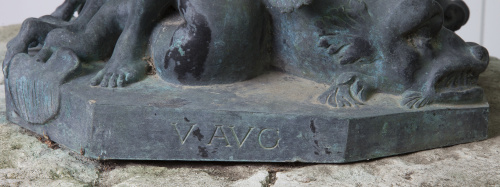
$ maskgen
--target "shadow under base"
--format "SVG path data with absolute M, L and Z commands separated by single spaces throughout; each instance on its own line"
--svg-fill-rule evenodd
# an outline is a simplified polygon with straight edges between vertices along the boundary
M 56 118 L 44 125 L 29 124 L 18 116 L 14 110 L 10 94 L 6 92 L 8 120 L 39 134 L 46 134 L 54 141 L 89 157 L 104 160 L 171 160 L 196 161 L 273 162 L 346 163 L 395 155 L 487 139 L 489 106 L 486 101 L 482 104 L 466 105 L 432 105 L 422 109 L 404 109 L 398 106 L 397 97 L 381 94 L 373 96 L 367 104 L 359 107 L 345 108 L 334 108 L 317 103 L 316 99 L 328 86 L 278 72 L 273 72 L 253 80 L 233 84 L 190 87 L 166 83 L 155 76 L 150 76 L 141 82 L 118 89 L 114 89 L 88 86 L 92 75 L 82 76 L 61 86 L 61 106 Z

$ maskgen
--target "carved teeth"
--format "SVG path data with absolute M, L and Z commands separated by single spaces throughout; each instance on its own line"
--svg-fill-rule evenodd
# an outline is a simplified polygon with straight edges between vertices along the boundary
M 448 87 L 454 87 L 456 86 L 456 82 L 457 78 L 456 73 L 452 73 L 450 76 L 450 78 L 449 82 Z
M 468 72 L 463 72 L 462 75 L 462 81 L 463 85 L 468 86 L 469 86 L 468 81 L 469 83 L 468 78 L 468 74 L 467 76 Z
M 467 70 L 463 71 L 459 71 L 450 73 L 442 77 L 438 83 L 437 81 L 436 88 L 437 89 L 455 88 L 462 87 L 468 87 L 473 86 L 477 84 L 477 80 L 475 74 L 470 70 Z
M 463 86 L 465 85 L 464 77 L 464 73 L 460 72 L 458 74 L 457 84 L 456 82 L 456 87 Z

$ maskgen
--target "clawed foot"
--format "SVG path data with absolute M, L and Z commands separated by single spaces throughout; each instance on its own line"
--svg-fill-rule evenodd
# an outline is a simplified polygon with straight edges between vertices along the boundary
M 410 109 L 414 109 L 421 108 L 427 105 L 432 103 L 432 99 L 428 98 L 430 97 L 425 97 L 422 92 L 411 91 L 407 91 L 403 94 L 403 98 L 401 102 L 401 105 L 406 107 Z
M 146 68 L 146 64 L 141 61 L 137 62 L 123 63 L 119 63 L 116 61 L 111 61 L 107 63 L 104 69 L 100 70 L 91 80 L 91 85 L 94 86 L 108 87 L 112 88 L 117 87 L 122 87 L 126 84 L 135 82 L 142 78 L 145 74 Z
M 323 104 L 327 104 L 333 107 L 354 107 L 358 105 L 362 105 L 362 102 L 357 101 L 359 100 L 354 99 L 353 95 L 350 93 L 350 89 L 349 86 L 345 85 L 340 85 L 342 86 L 332 86 L 328 91 L 324 93 L 318 98 L 321 103 Z
M 338 79 L 337 83 L 329 88 L 326 92 L 319 96 L 318 100 L 323 104 L 327 104 L 333 107 L 355 107 L 359 105 L 363 105 L 363 103 L 367 98 L 371 88 L 367 83 L 354 74 L 345 74 Z

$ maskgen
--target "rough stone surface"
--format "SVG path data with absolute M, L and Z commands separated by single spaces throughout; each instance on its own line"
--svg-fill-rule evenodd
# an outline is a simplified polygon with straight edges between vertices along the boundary
M 400 156 L 352 164 L 335 165 L 269 164 L 218 163 L 158 162 L 100 162 L 84 159 L 76 153 L 71 152 L 64 148 L 54 150 L 38 140 L 36 136 L 5 120 L 5 104 L 3 99 L 4 95 L 0 94 L 0 157 L 0 186 L 181 186 L 337 186 L 495 186 L 500 185 L 500 60 L 493 58 L 486 73 L 481 76 L 480 84 L 484 89 L 491 106 L 491 114 L 488 140 L 479 142 L 426 151 Z M 5 53 L 5 45 L 8 39 L 16 33 L 19 26 L 0 27 L 0 61 Z

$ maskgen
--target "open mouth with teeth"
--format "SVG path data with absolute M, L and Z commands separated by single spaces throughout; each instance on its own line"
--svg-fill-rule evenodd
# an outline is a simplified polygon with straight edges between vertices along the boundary
M 454 89 L 460 89 L 469 88 L 472 86 L 476 86 L 477 84 L 477 75 L 471 70 L 466 70 L 464 71 L 457 71 L 449 73 L 444 76 L 441 77 L 436 83 L 435 88 L 438 92 L 443 90 Z
M 477 85 L 478 79 L 478 74 L 471 70 L 464 70 L 462 71 L 454 71 L 444 75 L 437 81 L 435 85 L 435 89 L 436 93 L 435 102 L 458 102 L 462 103 L 482 101 L 483 97 L 483 89 Z
M 434 90 L 429 92 L 411 91 L 406 91 L 403 95 L 402 106 L 405 106 L 409 108 L 420 108 L 433 103 L 442 103 L 465 104 L 473 103 L 482 101 L 484 96 L 484 92 L 482 88 L 477 85 L 479 73 L 475 72 L 472 70 L 465 70 L 461 71 L 453 71 L 445 74 L 438 79 L 434 85 Z

